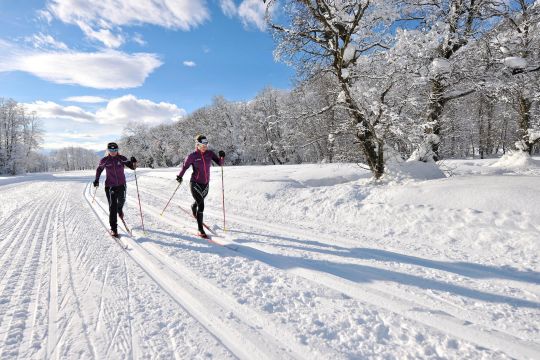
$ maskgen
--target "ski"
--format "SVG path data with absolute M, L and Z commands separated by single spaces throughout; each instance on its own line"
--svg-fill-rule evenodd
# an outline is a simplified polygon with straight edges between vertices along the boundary
M 121 238 L 120 234 L 119 234 L 116 236 L 114 236 L 112 232 L 109 229 L 108 233 L 122 249 L 128 251 L 126 250 L 130 250 L 129 246 L 122 241 Z
M 238 250 L 238 246 L 235 244 L 231 242 L 229 242 L 225 240 L 218 235 L 214 235 L 210 236 L 211 235 L 206 235 L 206 237 L 204 237 L 200 234 L 198 233 L 194 235 L 200 238 L 206 240 L 210 243 L 223 247 L 225 247 L 231 250 L 236 251 Z
M 121 216 L 120 218 L 121 220 L 127 233 L 131 236 L 133 236 L 133 234 L 131 230 L 127 225 L 125 221 Z
M 218 236 L 218 234 L 206 224 L 203 221 L 203 227 L 213 234 L 213 235 Z M 185 212 L 186 214 L 190 215 L 194 218 L 196 219 L 196 218 L 191 211 L 189 211 L 180 206 L 179 206 L 181 210 Z

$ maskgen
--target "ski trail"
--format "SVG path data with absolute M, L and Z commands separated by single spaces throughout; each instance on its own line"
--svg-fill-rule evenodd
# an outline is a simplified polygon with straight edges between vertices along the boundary
M 133 328 L 132 320 L 133 318 L 131 312 L 131 296 L 129 280 L 129 274 L 126 259 L 124 256 L 124 263 L 126 283 L 127 297 L 127 314 L 129 327 L 130 343 L 131 347 L 130 351 L 130 355 L 131 359 L 136 359 L 140 358 L 138 344 L 138 340 L 135 332 Z
M 44 310 L 43 304 L 48 304 L 50 297 L 46 300 L 42 299 L 47 297 L 44 289 L 51 290 L 46 287 L 51 284 L 50 281 L 44 281 L 46 276 L 50 279 L 45 260 L 46 255 L 52 251 L 52 244 L 47 240 L 54 237 L 57 232 L 61 205 L 65 200 L 65 194 L 61 194 L 57 199 L 54 210 L 51 214 L 51 217 L 47 223 L 47 228 L 45 232 L 44 243 L 44 248 L 41 252 L 38 264 L 39 264 L 39 274 L 36 278 L 38 282 L 38 286 L 35 295 L 33 310 L 32 319 L 29 329 L 23 337 L 23 342 L 20 348 L 27 352 L 37 349 L 31 345 L 37 341 L 41 342 L 39 338 L 40 336 L 40 325 L 46 311 L 50 311 L 50 303 L 46 310 Z M 35 355 L 33 354 L 27 354 L 22 356 L 27 359 Z M 40 322 L 38 325 L 38 317 Z
M 446 305 L 441 307 L 442 301 L 433 301 L 432 305 L 428 305 L 425 299 L 387 284 L 392 281 L 391 275 L 386 275 L 378 268 L 364 266 L 362 270 L 355 271 L 327 267 L 321 269 L 320 264 L 313 265 L 301 258 L 288 264 L 276 261 L 272 255 L 250 246 L 242 245 L 238 251 L 254 260 L 262 261 L 274 267 L 279 268 L 325 287 L 344 293 L 353 298 L 390 311 L 460 339 L 497 351 L 502 351 L 514 357 L 527 357 L 534 358 L 540 356 L 540 345 L 523 340 L 513 335 L 483 325 L 479 325 L 480 321 L 471 313 L 463 314 L 463 308 L 445 300 Z M 257 221 L 247 221 L 243 219 L 240 223 L 251 225 L 274 232 L 287 230 L 288 236 L 295 235 L 304 238 L 305 234 L 285 226 L 264 223 Z M 384 281 L 385 276 L 388 276 L 386 283 L 377 282 L 359 284 L 348 279 L 376 278 Z M 179 227 L 178 222 L 166 217 L 158 217 L 172 226 Z M 149 205 L 145 205 L 146 213 L 156 216 L 157 209 Z M 331 240 L 324 236 L 318 236 L 314 239 L 336 244 L 335 237 Z
M 11 269 L 10 265 L 15 261 L 19 252 L 24 245 L 25 237 L 21 243 L 16 242 L 16 239 L 19 239 L 26 234 L 34 227 L 37 220 L 38 212 L 42 210 L 42 206 L 47 202 L 45 200 L 41 199 L 36 206 L 30 213 L 28 216 L 21 217 L 17 218 L 17 221 L 10 232 L 6 236 L 5 232 L 0 233 L 3 240 L 2 243 L 2 247 L 0 250 L 0 264 L 3 264 L 0 268 L 0 284 L 3 280 L 8 270 Z
M 57 344 L 57 335 L 58 309 L 59 305 L 58 300 L 58 246 L 59 220 L 60 212 L 58 211 L 54 227 L 54 232 L 51 241 L 51 253 L 50 276 L 49 291 L 48 314 L 47 346 L 47 357 L 51 359 L 56 359 L 58 354 L 54 352 Z
M 240 359 L 298 359 L 317 358 L 312 355 L 306 356 L 310 348 L 290 340 L 295 338 L 284 329 L 275 327 L 254 311 L 244 308 L 238 311 L 238 303 L 217 288 L 193 273 L 158 250 L 143 246 L 130 239 L 129 244 L 133 249 L 128 254 L 158 285 Z M 335 354 L 334 358 L 340 358 L 338 354 L 328 348 L 327 354 Z M 103 215 L 99 216 L 104 217 L 105 213 L 102 208 Z
M 6 289 L 12 289 L 12 294 L 10 298 L 10 313 L 3 316 L 8 318 L 0 328 L 0 333 L 4 335 L 3 344 L 0 348 L 0 357 L 4 356 L 17 357 L 19 353 L 19 347 L 23 339 L 27 320 L 29 316 L 29 308 L 39 266 L 39 260 L 43 242 L 38 240 L 43 238 L 49 228 L 51 216 L 51 208 L 55 199 L 48 200 L 47 206 L 43 208 L 39 216 L 39 221 L 35 232 L 27 231 L 25 238 L 25 258 L 20 260 L 15 276 L 8 276 L 8 282 Z
M 96 324 L 95 331 L 99 330 L 99 329 L 101 322 L 101 316 L 103 309 L 104 302 L 103 295 L 103 291 L 105 286 L 107 282 L 107 278 L 109 271 L 110 266 L 111 265 L 107 264 L 100 292 L 100 300 L 99 307 Z
M 242 359 L 271 359 L 275 358 L 286 359 L 305 359 L 304 355 L 292 347 L 296 344 L 288 344 L 288 340 L 282 343 L 265 331 L 268 326 L 261 325 L 258 317 L 247 316 L 242 313 L 247 309 L 237 310 L 237 304 L 231 304 L 225 299 L 212 295 L 208 289 L 209 285 L 192 273 L 188 275 L 177 270 L 167 263 L 171 261 L 161 253 L 159 258 L 135 242 L 130 241 L 135 250 L 129 254 L 147 273 L 152 278 L 183 307 L 199 321 L 212 333 L 219 339 L 237 356 Z M 190 275 L 194 277 L 194 281 L 190 279 Z M 289 345 L 289 349 L 284 347 Z
M 72 261 L 72 257 L 69 243 L 68 238 L 69 238 L 68 233 L 66 226 L 67 214 L 66 215 L 68 203 L 64 202 L 63 216 L 62 229 L 61 233 L 63 234 L 64 242 L 66 249 L 67 262 L 68 272 L 69 281 L 68 282 L 72 293 L 74 297 L 75 304 L 75 308 L 78 316 L 82 322 L 83 326 L 82 333 L 86 341 L 91 354 L 94 359 L 99 358 L 96 353 L 96 348 L 89 336 L 87 329 L 89 329 L 87 321 L 81 308 L 80 298 L 77 290 L 75 285 L 74 274 L 74 269 Z

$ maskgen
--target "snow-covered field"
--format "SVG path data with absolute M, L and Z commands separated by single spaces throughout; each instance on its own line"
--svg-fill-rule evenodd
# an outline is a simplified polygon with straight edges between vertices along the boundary
M 139 169 L 137 173 L 146 231 L 142 231 L 133 172 L 129 172 L 127 222 L 135 228 L 134 235 L 121 237 L 131 248 L 125 252 L 107 233 L 106 201 L 102 186 L 91 205 L 93 172 L 32 175 L 0 179 L 0 359 L 144 358 L 149 359 L 364 359 L 448 358 L 457 359 L 540 359 L 540 159 L 525 164 L 503 163 L 491 167 L 495 160 L 446 161 L 442 167 L 452 177 L 430 180 L 414 180 L 404 171 L 377 185 L 369 181 L 369 174 L 354 164 L 224 167 L 227 232 L 223 232 L 221 169 L 214 167 L 204 220 L 227 240 L 237 244 L 237 251 L 195 238 L 196 223 L 181 210 L 188 209 L 192 198 L 184 183 L 162 217 L 160 213 L 176 187 L 176 169 Z M 414 174 L 428 174 L 426 170 L 412 169 Z

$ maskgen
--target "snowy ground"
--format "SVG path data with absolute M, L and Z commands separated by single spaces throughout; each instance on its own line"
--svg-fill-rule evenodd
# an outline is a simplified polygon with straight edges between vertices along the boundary
M 188 209 L 192 198 L 184 184 L 163 216 L 159 214 L 175 188 L 176 169 L 137 171 L 146 234 L 141 229 L 134 178 L 130 174 L 126 221 L 135 227 L 134 236 L 121 238 L 131 246 L 126 252 L 107 235 L 106 200 L 101 186 L 94 203 L 90 205 L 92 172 L 46 174 L 0 179 L 0 359 L 85 358 L 214 359 L 360 359 L 367 358 L 540 359 L 540 159 L 520 166 L 490 166 L 495 160 L 445 161 L 443 169 L 453 177 L 424 181 L 410 179 L 406 173 L 396 173 L 381 185 L 368 182 L 369 175 L 354 164 L 305 165 L 272 167 L 225 167 L 226 231 L 218 229 L 226 241 L 234 241 L 238 247 L 236 251 L 194 237 L 195 222 L 180 209 Z M 221 202 L 221 168 L 213 168 L 211 188 L 206 207 L 206 223 L 223 226 Z

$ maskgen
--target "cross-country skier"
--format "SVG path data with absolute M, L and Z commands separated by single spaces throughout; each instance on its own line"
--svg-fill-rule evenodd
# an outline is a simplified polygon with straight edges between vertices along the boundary
M 117 224 L 117 214 L 122 220 L 124 216 L 123 211 L 123 206 L 125 202 L 126 194 L 126 180 L 124 172 L 124 165 L 135 171 L 137 161 L 133 155 L 129 161 L 125 156 L 119 154 L 119 149 L 116 143 L 112 142 L 107 145 L 107 155 L 101 159 L 96 171 L 95 179 L 93 183 L 94 187 L 98 187 L 100 175 L 104 169 L 106 170 L 105 191 L 109 205 L 109 219 L 111 234 L 114 237 L 118 237 Z
M 187 169 L 191 166 L 193 171 L 191 176 L 190 187 L 192 195 L 195 201 L 191 207 L 194 216 L 197 220 L 199 236 L 203 238 L 208 238 L 204 230 L 203 225 L 204 199 L 207 195 L 209 190 L 210 172 L 210 168 L 212 160 L 218 164 L 223 165 L 225 154 L 221 149 L 218 153 L 219 157 L 211 150 L 208 149 L 208 141 L 206 137 L 199 134 L 196 138 L 195 151 L 188 155 L 184 161 L 183 165 L 176 179 L 181 184 L 183 180 L 183 176 Z

